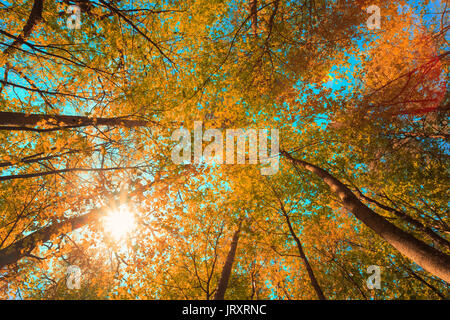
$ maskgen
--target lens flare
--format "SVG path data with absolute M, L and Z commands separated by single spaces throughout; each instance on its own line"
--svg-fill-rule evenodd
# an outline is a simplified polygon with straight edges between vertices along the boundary
M 105 231 L 111 235 L 115 240 L 121 240 L 129 233 L 133 230 L 135 225 L 135 221 L 134 216 L 127 205 L 120 205 L 117 209 L 110 211 L 107 215 L 105 219 Z

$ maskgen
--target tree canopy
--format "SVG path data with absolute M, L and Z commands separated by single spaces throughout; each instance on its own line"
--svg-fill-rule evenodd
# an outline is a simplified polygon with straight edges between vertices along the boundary
M 450 281 L 450 217 L 448 213 L 449 165 L 448 116 L 449 9 L 446 1 L 411 0 L 300 0 L 182 0 L 159 1 L 121 0 L 10 0 L 0 3 L 0 297 L 32 299 L 447 299 Z M 240 154 L 245 163 L 229 163 L 227 130 L 235 129 L 247 133 L 249 144 Z M 174 162 L 175 132 L 184 132 L 188 140 L 187 163 Z M 224 157 L 215 162 L 205 156 L 211 137 L 204 133 L 215 127 Z M 77 266 L 82 274 L 79 289 L 68 288 L 69 266 Z M 381 282 L 378 288 L 368 286 L 371 265 L 380 268 Z M 376 5 L 380 9 L 379 26 L 370 26 L 376 14 L 366 8 Z M 276 171 L 266 174 L 267 162 L 276 158 Z M 252 142 L 260 153 L 252 154 Z M 265 143 L 267 155 L 260 152 Z

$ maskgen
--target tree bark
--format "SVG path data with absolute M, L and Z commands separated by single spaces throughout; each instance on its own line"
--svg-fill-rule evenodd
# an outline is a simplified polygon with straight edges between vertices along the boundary
M 6 48 L 3 53 L 7 55 L 12 53 L 16 50 L 18 45 L 21 45 L 24 40 L 29 37 L 34 27 L 38 22 L 38 21 L 42 19 L 42 15 L 44 0 L 35 0 L 32 7 L 29 17 L 23 29 L 22 33 L 13 42 L 13 43 Z
M 148 125 L 152 122 L 141 120 L 130 120 L 122 117 L 108 118 L 93 118 L 81 116 L 58 115 L 40 114 L 30 114 L 11 112 L 0 112 L 0 130 L 4 129 L 11 130 L 36 131 L 50 131 L 64 129 L 72 127 L 79 127 L 99 125 L 110 126 L 120 126 L 129 128 Z M 49 125 L 55 125 L 55 128 L 45 129 L 38 129 L 28 126 L 37 126 L 39 122 L 46 120 Z
M 430 227 L 426 226 L 419 221 L 408 215 L 404 212 L 390 207 L 383 204 L 363 194 L 359 189 L 355 187 L 358 194 L 364 199 L 376 205 L 380 208 L 387 211 L 391 212 L 398 217 L 404 221 L 412 225 L 425 234 L 432 240 L 441 246 L 450 249 L 450 242 L 443 238 L 432 230 Z
M 224 264 L 216 293 L 215 292 L 214 300 L 224 300 L 225 294 L 227 288 L 233 265 L 239 238 L 241 227 L 241 223 L 240 221 L 238 228 L 235 232 L 233 236 L 232 240 L 225 264 Z
M 30 255 L 33 250 L 40 244 L 49 240 L 54 236 L 60 234 L 62 229 L 68 227 L 70 231 L 74 230 L 86 225 L 91 222 L 98 219 L 102 216 L 99 210 L 93 210 L 93 211 L 78 217 L 71 218 L 63 222 L 50 225 L 32 233 L 29 235 L 13 243 L 7 247 L 0 250 L 0 269 L 8 265 L 15 263 L 22 258 Z
M 290 232 L 296 243 L 298 250 L 300 256 L 306 268 L 311 284 L 313 287 L 320 301 L 321 300 L 326 300 L 326 298 L 319 284 L 311 266 L 305 254 L 301 243 L 294 230 L 293 229 L 290 219 L 288 215 L 282 207 L 283 214 L 285 218 Z
M 147 164 L 143 166 L 138 166 L 120 167 L 98 168 L 69 168 L 57 170 L 50 170 L 48 171 L 23 174 L 0 176 L 0 181 L 4 181 L 20 179 L 24 179 L 38 177 L 42 177 L 44 176 L 58 174 L 70 172 L 101 172 L 119 170 L 127 170 L 148 167 Z
M 251 25 L 254 37 L 256 38 L 258 35 L 258 15 L 257 4 L 257 0 L 251 0 L 249 1 L 251 20 Z
M 407 267 L 406 268 L 407 272 L 416 279 L 427 286 L 428 287 L 437 295 L 443 300 L 444 300 L 448 299 L 434 286 L 430 283 L 429 283 L 415 272 L 411 269 Z
M 308 162 L 294 158 L 287 152 L 283 150 L 280 152 L 289 159 L 294 165 L 298 164 L 322 179 L 341 200 L 345 208 L 354 214 L 354 216 L 384 239 L 402 254 L 410 259 L 424 269 L 434 275 L 450 284 L 450 257 L 444 253 L 430 246 L 394 225 L 362 203 L 351 190 L 336 178 L 325 170 Z

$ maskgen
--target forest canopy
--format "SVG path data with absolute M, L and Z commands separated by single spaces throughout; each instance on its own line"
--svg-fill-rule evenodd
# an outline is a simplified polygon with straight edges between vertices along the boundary
M 447 1 L 377 0 L 185 0 L 181 1 L 99 0 L 9 0 L 0 2 L 0 299 L 280 299 L 284 300 L 339 299 L 448 299 L 450 279 L 450 217 L 448 213 L 449 116 L 449 10 Z

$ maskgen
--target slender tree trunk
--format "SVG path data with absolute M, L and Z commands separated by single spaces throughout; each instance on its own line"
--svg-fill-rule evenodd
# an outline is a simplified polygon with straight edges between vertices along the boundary
M 21 45 L 24 40 L 29 37 L 34 27 L 38 22 L 38 21 L 42 19 L 42 15 L 44 0 L 35 0 L 32 7 L 29 17 L 23 29 L 21 34 L 17 37 L 15 41 L 4 50 L 3 54 L 11 54 Z
M 58 174 L 70 172 L 99 172 L 125 170 L 141 168 L 149 166 L 130 166 L 128 167 L 120 167 L 98 168 L 69 168 L 57 170 L 51 170 L 42 172 L 38 172 L 26 174 L 0 176 L 0 182 L 5 181 L 19 179 L 23 179 L 37 177 L 42 177 L 44 176 Z
M 72 218 L 60 223 L 50 225 L 32 233 L 29 235 L 13 243 L 7 247 L 0 250 L 0 268 L 15 263 L 22 258 L 30 255 L 33 250 L 40 244 L 49 240 L 53 237 L 59 235 L 62 229 L 66 230 L 68 226 L 69 231 L 74 230 L 86 225 L 95 220 L 99 219 L 102 216 L 98 210 L 94 210 L 81 216 Z
M 130 120 L 122 117 L 108 118 L 93 118 L 81 116 L 56 115 L 40 114 L 30 114 L 11 112 L 0 112 L 0 130 L 12 130 L 35 131 L 50 131 L 75 127 L 91 126 L 96 125 L 131 127 L 146 126 L 150 124 L 150 122 L 141 120 Z M 34 128 L 28 126 L 37 126 L 40 121 L 47 121 L 47 125 L 54 125 L 56 128 L 44 129 Z
M 407 267 L 407 272 L 411 275 L 416 279 L 427 286 L 428 287 L 437 295 L 443 300 L 446 300 L 446 297 L 434 286 L 430 283 L 429 283 L 415 272 L 411 269 Z
M 320 300 L 326 300 L 326 298 L 321 287 L 318 282 L 316 277 L 303 249 L 302 245 L 294 230 L 288 213 L 285 208 L 284 204 L 281 198 L 275 189 L 270 185 L 270 187 L 278 200 L 282 214 L 286 220 L 291 236 L 293 237 L 296 243 L 299 254 L 306 268 L 311 284 L 317 295 Z
M 384 210 L 391 212 L 398 217 L 404 221 L 412 225 L 422 232 L 426 234 L 430 239 L 434 241 L 441 246 L 446 247 L 444 248 L 450 249 L 450 242 L 443 238 L 432 230 L 430 227 L 426 226 L 419 221 L 410 216 L 403 212 L 385 205 L 363 194 L 360 190 L 356 188 L 358 193 L 364 199 L 376 205 Z
M 397 227 L 372 210 L 360 201 L 352 191 L 341 182 L 325 170 L 319 167 L 299 159 L 294 158 L 287 152 L 283 150 L 280 152 L 295 164 L 299 164 L 307 170 L 315 174 L 322 179 L 341 200 L 345 208 L 354 214 L 354 216 L 379 235 L 395 248 L 402 254 L 407 257 L 432 274 L 442 279 L 450 284 L 450 257 L 447 255 L 419 240 L 410 234 Z
M 6 48 L 3 52 L 4 56 L 12 55 L 17 49 L 21 47 L 22 43 L 29 37 L 33 29 L 42 18 L 42 14 L 44 2 L 44 0 L 35 0 L 32 7 L 30 14 L 21 34 L 16 37 L 12 35 L 10 36 L 14 37 L 14 41 L 9 45 Z M 12 68 L 8 60 L 5 64 L 4 81 L 7 81 L 9 70 Z M 0 94 L 3 90 L 4 86 L 0 86 Z
M 256 38 L 258 34 L 258 15 L 257 4 L 257 0 L 251 0 L 249 1 L 251 20 L 251 25 L 254 37 Z
M 306 268 L 311 284 L 313 287 L 317 295 L 320 300 L 326 300 L 326 298 L 319 284 L 311 266 L 305 254 L 301 243 L 294 230 L 293 229 L 290 219 L 286 212 L 282 209 L 284 215 L 290 232 L 296 243 L 298 250 L 300 256 Z
M 216 293 L 215 292 L 214 300 L 224 300 L 225 294 L 227 288 L 233 265 L 235 258 L 236 251 L 238 244 L 239 237 L 241 228 L 241 223 L 240 221 L 238 228 L 235 232 L 233 236 L 232 240 L 225 264 L 224 264 Z

